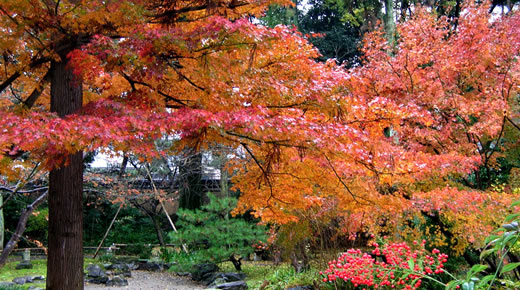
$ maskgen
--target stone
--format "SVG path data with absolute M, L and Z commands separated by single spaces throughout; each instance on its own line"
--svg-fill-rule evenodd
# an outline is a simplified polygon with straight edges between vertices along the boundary
M 127 263 L 128 268 L 131 270 L 137 270 L 138 266 L 138 264 L 134 262 L 130 262 L 132 263 Z
M 36 281 L 45 281 L 45 277 L 40 275 L 38 276 L 32 276 L 32 280 L 33 282 Z
M 205 264 L 201 264 L 195 265 L 195 269 L 192 273 L 192 279 L 196 281 L 202 281 L 209 274 L 211 274 L 218 271 L 219 267 L 215 264 L 209 263 Z
M 0 288 L 7 288 L 12 287 L 16 284 L 12 282 L 0 282 Z
M 227 272 L 227 273 L 218 272 L 216 273 L 212 273 L 205 275 L 203 280 L 202 282 L 207 285 L 211 285 L 213 286 L 224 283 L 237 281 L 244 280 L 246 276 L 244 273 Z
M 129 271 L 124 271 L 126 272 L 122 272 L 121 275 L 124 275 L 122 276 L 128 278 L 132 277 L 131 272 Z
M 109 265 L 106 269 L 109 270 L 122 271 L 126 271 L 130 270 L 130 268 L 128 264 L 124 263 L 117 263 Z
M 305 286 L 298 286 L 289 288 L 286 290 L 314 290 L 314 287 L 311 285 L 307 285 Z
M 245 281 L 235 281 L 233 282 L 229 282 L 217 285 L 213 288 L 219 289 L 234 290 L 247 290 L 248 288 L 248 287 Z
M 44 289 L 39 287 L 33 286 L 31 286 L 26 289 L 28 290 L 44 290 Z
M 117 264 L 112 264 L 107 267 L 107 269 L 111 270 L 111 273 L 115 275 L 122 275 L 125 277 L 131 277 L 131 266 L 133 266 L 126 263 L 115 263 Z
M 88 283 L 97 284 L 105 284 L 107 283 L 109 279 L 108 276 L 104 276 L 102 277 L 92 278 L 87 280 Z
M 106 282 L 106 286 L 110 286 L 119 287 L 128 286 L 128 281 L 120 276 L 116 276 L 110 279 Z
M 175 273 L 179 276 L 184 277 L 189 277 L 190 277 L 190 279 L 192 274 L 189 272 L 179 272 Z
M 87 276 L 91 278 L 95 278 L 106 277 L 106 273 L 105 272 L 99 265 L 94 264 L 90 264 L 86 267 L 87 275 Z
M 26 283 L 27 282 L 27 278 L 25 277 L 17 277 L 12 280 L 15 284 L 22 285 Z
M 14 267 L 18 270 L 23 269 L 32 269 L 33 267 L 33 266 L 30 261 L 22 261 Z
M 147 262 L 143 262 L 139 263 L 137 270 L 150 271 L 161 271 L 165 268 L 164 267 L 163 263 L 152 262 L 146 261 Z

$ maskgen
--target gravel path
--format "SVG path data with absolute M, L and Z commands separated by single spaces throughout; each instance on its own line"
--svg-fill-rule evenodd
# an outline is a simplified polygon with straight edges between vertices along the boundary
M 132 271 L 132 278 L 127 278 L 129 286 L 120 287 L 109 287 L 93 284 L 86 284 L 84 289 L 88 290 L 91 289 L 112 289 L 110 290 L 123 289 L 148 290 L 173 290 L 206 289 L 185 277 L 177 276 L 169 272 L 159 272 L 137 271 Z

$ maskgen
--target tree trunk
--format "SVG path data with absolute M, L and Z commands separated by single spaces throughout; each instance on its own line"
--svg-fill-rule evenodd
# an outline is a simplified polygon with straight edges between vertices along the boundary
M 162 247 L 165 247 L 166 244 L 165 243 L 160 224 L 158 219 L 152 215 L 149 216 L 153 223 L 156 233 L 159 243 Z
M 202 185 L 202 153 L 195 153 L 194 150 L 186 153 L 184 164 L 180 164 L 180 179 L 179 189 L 180 195 L 179 207 L 192 210 L 200 208 L 203 205 L 204 189 Z
M 67 162 L 59 168 L 51 170 L 49 177 L 49 226 L 47 280 L 47 289 L 56 290 L 70 290 L 83 289 L 83 198 L 82 194 L 83 178 L 83 152 L 79 152 L 66 156 Z M 53 61 L 51 65 L 51 111 L 62 117 L 72 113 L 81 108 L 82 104 L 82 81 L 74 76 L 71 68 L 67 66 L 66 53 L 61 53 L 61 62 Z
M 394 0 L 385 0 L 385 15 L 384 22 L 385 30 L 387 38 L 389 44 L 392 49 L 395 47 L 396 43 L 395 37 L 396 31 L 396 25 L 393 8 L 394 10 Z

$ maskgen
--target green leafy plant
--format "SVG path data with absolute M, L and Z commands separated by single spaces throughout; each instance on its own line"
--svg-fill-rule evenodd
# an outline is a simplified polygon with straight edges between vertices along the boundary
M 171 243 L 176 244 L 180 247 L 186 247 L 189 253 L 181 252 L 175 254 L 174 261 L 186 268 L 201 263 L 218 263 L 229 260 L 233 263 L 237 271 L 241 271 L 241 257 L 249 255 L 254 251 L 252 244 L 256 242 L 266 240 L 265 228 L 256 224 L 248 222 L 243 219 L 230 217 L 230 212 L 236 207 L 236 199 L 227 197 L 223 198 L 208 193 L 209 203 L 200 209 L 192 210 L 179 210 L 178 214 L 179 218 L 179 229 L 178 233 L 172 232 L 168 235 Z
M 159 256 L 161 259 L 162 260 L 166 262 L 172 262 L 175 256 L 175 250 L 170 248 L 165 247 L 161 247 L 159 251 Z
M 293 267 L 289 267 L 287 264 L 275 270 L 276 271 L 267 277 L 266 278 L 267 283 L 264 289 L 275 290 L 279 290 L 286 289 L 289 287 L 302 286 L 309 285 L 313 285 L 315 280 L 318 278 L 318 271 L 312 268 L 305 270 L 301 272 L 297 272 Z
M 503 225 L 485 239 L 486 247 L 482 252 L 480 256 L 480 260 L 496 258 L 495 267 L 492 269 L 487 265 L 476 264 L 467 273 L 465 279 L 456 279 L 448 283 L 448 289 L 462 288 L 463 290 L 486 289 L 491 289 L 496 282 L 500 280 L 501 284 L 510 286 L 519 284 L 510 279 L 509 275 L 516 271 L 517 276 L 520 262 L 508 262 L 512 256 L 512 252 L 519 246 L 520 232 L 520 212 L 516 212 L 507 216 Z M 520 200 L 511 204 L 511 209 L 514 211 L 516 207 L 520 205 Z M 482 273 L 487 270 L 492 273 L 482 277 Z

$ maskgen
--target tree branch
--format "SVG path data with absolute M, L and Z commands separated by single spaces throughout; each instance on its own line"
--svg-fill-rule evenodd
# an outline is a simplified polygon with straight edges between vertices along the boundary
M 163 97 L 165 97 L 166 100 L 170 100 L 175 102 L 181 105 L 182 106 L 173 107 L 175 106 L 171 106 L 169 107 L 175 108 L 188 107 L 188 105 L 182 100 L 178 99 L 166 94 L 159 90 L 152 87 L 151 85 L 144 82 L 135 80 L 133 79 L 128 75 L 121 71 L 121 75 L 128 81 L 133 90 L 136 90 L 135 84 L 138 84 L 149 88 L 153 90 Z
M 0 85 L 0 94 L 17 79 L 17 78 L 21 76 L 22 72 L 20 71 L 16 71 L 3 82 Z M 29 68 L 31 69 L 50 61 L 50 59 L 45 57 L 35 59 L 30 63 Z
M 45 198 L 47 197 L 48 191 L 46 191 L 32 202 L 32 203 L 25 208 L 22 212 L 15 231 L 2 252 L 0 256 L 0 267 L 4 266 L 6 262 L 9 255 L 16 246 L 23 233 L 25 230 L 27 222 L 29 217 L 32 213 L 40 204 L 44 202 Z
M 329 158 L 324 154 L 324 156 L 333 172 L 338 180 L 352 197 L 356 202 L 363 204 L 356 199 L 359 198 L 360 198 L 367 202 L 366 204 L 373 204 L 373 202 L 364 198 L 358 197 L 355 195 L 353 193 L 347 185 L 342 179 L 339 175 Z
M 50 72 L 48 71 L 44 76 L 37 86 L 29 96 L 23 103 L 24 104 L 26 108 L 30 109 L 35 103 L 43 91 L 44 91 L 45 85 L 50 79 Z
M 273 189 L 269 176 L 267 172 L 256 157 L 245 143 L 241 143 L 241 145 L 253 159 L 262 172 L 262 174 L 268 185 L 270 190 L 270 195 L 267 201 L 267 205 L 270 206 L 270 200 L 273 199 L 285 204 L 290 204 L 274 196 Z

